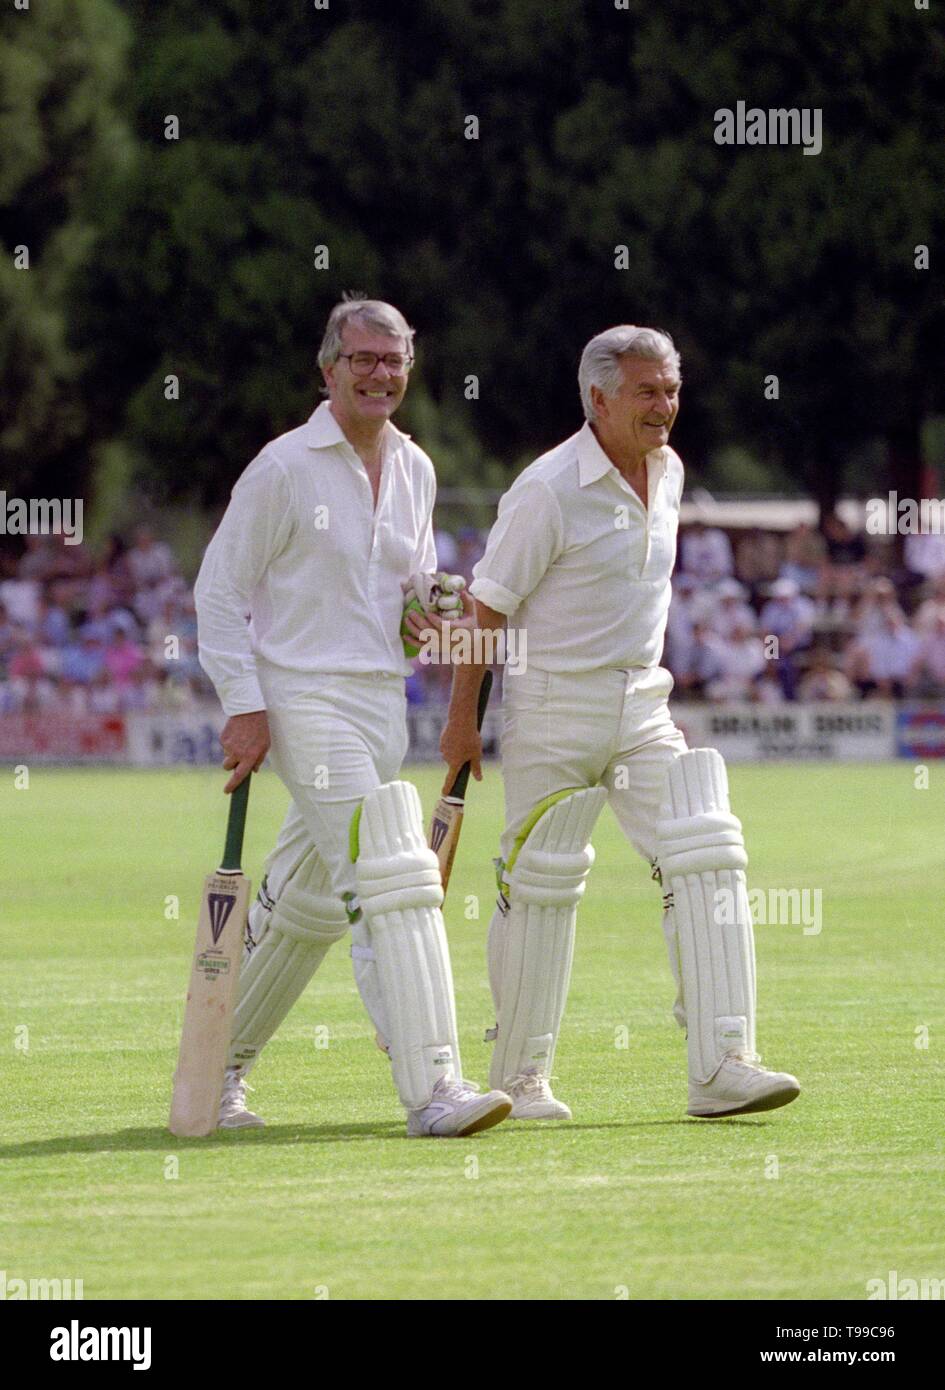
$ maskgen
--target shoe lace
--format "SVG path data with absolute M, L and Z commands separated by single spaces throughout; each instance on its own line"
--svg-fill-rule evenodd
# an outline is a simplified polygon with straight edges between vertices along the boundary
M 755 1070 L 768 1070 L 761 1065 L 761 1058 L 759 1054 L 752 1052 L 731 1052 L 725 1055 L 727 1060 L 739 1065 Z
M 549 1078 L 534 1069 L 529 1069 L 519 1075 L 512 1084 L 517 1091 L 530 1094 L 536 1094 L 542 1098 L 551 1098 Z
M 478 1093 L 480 1089 L 478 1085 L 461 1078 L 453 1078 L 443 1077 L 438 1081 L 434 1091 L 434 1099 L 459 1103 L 469 1098 L 470 1092 Z
M 248 1088 L 246 1080 L 239 1072 L 227 1070 L 225 1074 L 222 1099 L 225 1104 L 245 1107 L 246 1092 Z

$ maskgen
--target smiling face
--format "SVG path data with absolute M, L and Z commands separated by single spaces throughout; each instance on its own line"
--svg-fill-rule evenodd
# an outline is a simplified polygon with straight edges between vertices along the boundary
M 666 444 L 679 408 L 680 380 L 678 370 L 670 359 L 652 360 L 628 355 L 621 358 L 622 382 L 616 396 L 608 397 L 596 387 L 592 389 L 592 399 L 597 417 L 596 428 L 604 448 L 614 456 L 642 460 L 647 453 Z
M 341 426 L 352 425 L 360 429 L 374 421 L 380 427 L 393 414 L 402 402 L 408 382 L 407 369 L 400 373 L 391 372 L 382 360 L 378 360 L 372 372 L 366 375 L 354 373 L 349 356 L 340 356 L 333 365 L 325 367 L 324 372 L 332 411 Z M 341 350 L 343 354 L 366 352 L 381 356 L 392 353 L 407 354 L 408 348 L 403 337 L 389 335 L 370 328 L 354 319 L 344 325 Z

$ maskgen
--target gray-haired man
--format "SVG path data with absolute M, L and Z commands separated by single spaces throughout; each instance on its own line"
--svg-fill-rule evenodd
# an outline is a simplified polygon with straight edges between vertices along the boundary
M 660 873 L 664 895 L 664 929 L 678 988 L 676 1018 L 688 1031 L 690 1115 L 709 1117 L 781 1107 L 800 1093 L 795 1077 L 763 1070 L 754 1051 L 755 991 L 752 925 L 744 872 L 747 861 L 739 822 L 730 812 L 724 762 L 714 749 L 689 750 L 667 707 L 673 679 L 660 662 L 670 597 L 684 466 L 667 442 L 679 407 L 680 359 L 669 336 L 656 330 L 621 325 L 595 337 L 584 350 L 578 377 L 586 421 L 581 431 L 524 469 L 505 496 L 471 587 L 480 628 L 497 631 L 511 619 L 527 633 L 528 670 L 505 673 L 502 754 L 507 819 L 501 843 L 499 903 L 489 931 L 489 968 L 497 1018 L 491 1079 L 513 1097 L 512 1118 L 570 1118 L 570 1109 L 552 1095 L 549 1078 L 569 982 L 577 907 L 593 858 L 590 835 L 603 803 L 609 801 L 628 840 Z M 469 757 L 477 774 L 481 747 L 475 725 L 475 701 L 482 669 L 470 664 L 456 670 L 450 714 L 441 747 L 451 773 Z
M 329 397 L 304 425 L 268 443 L 242 475 L 203 561 L 196 587 L 201 662 L 213 681 L 229 719 L 221 735 L 231 792 L 268 753 L 292 800 L 251 919 L 220 1119 L 225 1128 L 263 1123 L 245 1107 L 245 1076 L 334 943 L 351 927 L 356 980 L 378 1033 L 385 1041 L 411 1136 L 464 1136 L 494 1125 L 510 1112 L 508 1096 L 495 1092 L 483 1096 L 461 1078 L 449 955 L 440 908 L 444 896 L 436 856 L 426 846 L 418 795 L 411 784 L 396 780 L 407 746 L 405 675 L 410 671 L 400 633 L 406 583 L 437 568 L 431 523 L 436 481 L 430 459 L 389 420 L 405 396 L 414 335 L 398 310 L 383 302 L 351 299 L 335 306 L 318 355 Z

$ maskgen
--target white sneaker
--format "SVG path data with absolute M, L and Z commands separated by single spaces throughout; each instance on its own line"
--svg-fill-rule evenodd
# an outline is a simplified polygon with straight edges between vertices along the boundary
M 248 1109 L 246 1103 L 246 1082 L 238 1068 L 228 1068 L 225 1073 L 223 1090 L 219 1113 L 218 1128 L 263 1127 L 265 1122 L 261 1117 Z
M 408 1112 L 408 1137 L 465 1137 L 492 1127 L 507 1118 L 513 1103 L 503 1091 L 494 1090 L 480 1096 L 478 1087 L 462 1079 L 452 1080 L 442 1076 L 435 1086 L 429 1106 Z
M 508 1091 L 512 1101 L 511 1119 L 530 1119 L 571 1120 L 572 1113 L 569 1107 L 555 1098 L 550 1087 L 549 1079 L 534 1068 L 529 1068 L 509 1082 Z
M 800 1084 L 793 1075 L 770 1071 L 756 1064 L 761 1060 L 753 1055 L 729 1054 L 724 1059 L 713 1079 L 707 1083 L 689 1082 L 689 1115 L 706 1118 L 770 1110 L 789 1104 L 800 1094 Z

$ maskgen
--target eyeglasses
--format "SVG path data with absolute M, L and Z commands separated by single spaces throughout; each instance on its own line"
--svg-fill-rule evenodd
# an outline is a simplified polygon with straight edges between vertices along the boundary
M 360 351 L 348 354 L 338 354 L 349 361 L 352 372 L 358 375 L 368 375 L 372 373 L 379 362 L 383 361 L 390 373 L 397 375 L 409 370 L 414 358 L 398 353 L 391 353 L 383 355 Z

